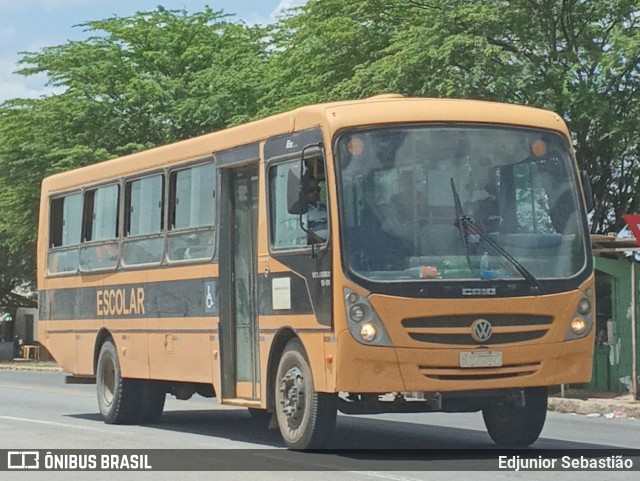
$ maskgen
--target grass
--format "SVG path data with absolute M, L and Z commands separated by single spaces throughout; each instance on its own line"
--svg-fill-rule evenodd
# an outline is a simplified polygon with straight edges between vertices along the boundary
M 15 359 L 10 361 L 0 361 L 0 369 L 9 370 L 61 370 L 55 361 L 33 360 L 19 359 Z

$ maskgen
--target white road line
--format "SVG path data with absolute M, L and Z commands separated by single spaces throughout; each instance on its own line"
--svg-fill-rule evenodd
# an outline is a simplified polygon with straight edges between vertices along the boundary
M 2 419 L 12 421 L 22 422 L 36 424 L 46 425 L 56 427 L 70 428 L 84 430 L 105 432 L 105 428 L 98 428 L 87 426 L 71 424 L 62 423 L 50 421 L 39 420 L 9 416 L 0 416 L 0 420 Z M 111 430 L 110 433 L 114 433 Z

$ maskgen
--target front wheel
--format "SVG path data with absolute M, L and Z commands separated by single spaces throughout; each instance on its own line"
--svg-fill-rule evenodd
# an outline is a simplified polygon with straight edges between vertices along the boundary
M 279 429 L 288 448 L 300 450 L 321 448 L 325 444 L 335 425 L 337 410 L 335 395 L 315 392 L 311 370 L 303 347 L 299 340 L 293 338 L 286 346 L 278 366 L 275 386 L 275 408 Z
M 483 416 L 486 428 L 491 438 L 500 447 L 525 447 L 534 443 L 538 438 L 543 428 L 546 418 L 548 395 L 547 387 L 540 388 L 529 388 L 524 390 L 525 405 L 520 407 L 509 404 L 502 404 L 483 409 Z

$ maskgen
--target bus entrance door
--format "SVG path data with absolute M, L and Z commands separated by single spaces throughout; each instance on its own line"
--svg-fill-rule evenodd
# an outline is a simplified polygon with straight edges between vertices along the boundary
M 222 211 L 222 225 L 230 226 L 220 240 L 220 300 L 221 306 L 220 319 L 222 364 L 222 380 L 223 398 L 257 399 L 259 395 L 259 362 L 256 305 L 256 271 L 258 196 L 258 173 L 257 164 L 233 169 L 223 169 L 223 187 L 222 191 L 226 193 Z

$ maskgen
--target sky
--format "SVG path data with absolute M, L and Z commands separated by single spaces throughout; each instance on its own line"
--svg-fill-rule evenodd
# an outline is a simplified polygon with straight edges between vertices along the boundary
M 20 58 L 20 52 L 36 52 L 44 47 L 64 44 L 70 40 L 83 40 L 89 35 L 76 25 L 93 20 L 99 20 L 111 17 L 127 17 L 138 11 L 150 11 L 161 5 L 167 9 L 185 9 L 191 13 L 201 11 L 207 5 L 216 10 L 221 10 L 251 24 L 259 23 L 264 24 L 273 22 L 277 15 L 285 9 L 302 4 L 305 0 L 211 0 L 205 1 L 183 0 L 0 0 L 0 102 L 14 98 L 33 98 L 52 93 L 52 89 L 46 86 L 46 77 L 42 75 L 25 77 L 13 74 L 20 67 L 16 64 Z

